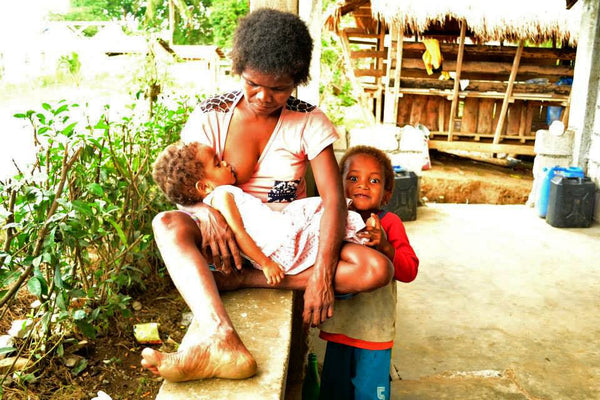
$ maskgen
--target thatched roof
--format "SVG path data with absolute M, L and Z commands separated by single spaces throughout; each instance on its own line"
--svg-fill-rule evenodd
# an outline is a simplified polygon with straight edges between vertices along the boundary
M 568 11 L 564 0 L 500 0 L 494 1 L 478 0 L 370 0 L 373 17 L 385 20 L 387 24 L 401 24 L 404 31 L 423 33 L 433 24 L 442 25 L 450 20 L 457 21 L 465 18 L 470 33 L 476 40 L 481 42 L 498 40 L 515 41 L 522 39 L 537 43 L 541 43 L 551 39 L 572 45 L 576 44 L 581 15 L 582 1 L 578 2 Z

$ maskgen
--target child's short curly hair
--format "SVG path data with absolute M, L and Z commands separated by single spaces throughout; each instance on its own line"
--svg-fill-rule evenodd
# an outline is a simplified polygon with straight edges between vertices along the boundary
M 202 196 L 196 188 L 196 182 L 204 177 L 204 165 L 199 160 L 197 155 L 202 145 L 200 143 L 194 142 L 187 144 L 180 142 L 167 146 L 159 155 L 153 166 L 152 177 L 169 200 L 177 204 L 184 205 L 191 205 L 202 201 Z
M 291 76 L 296 85 L 303 84 L 308 81 L 313 42 L 306 24 L 295 14 L 268 8 L 262 8 L 254 11 L 241 19 L 235 31 L 232 51 L 231 55 L 233 72 L 239 75 L 248 67 L 262 73 Z
M 394 172 L 390 158 L 382 151 L 374 147 L 363 145 L 360 145 L 349 148 L 345 153 L 339 163 L 340 171 L 343 175 L 347 160 L 351 157 L 358 154 L 364 154 L 373 157 L 381 166 L 383 172 L 384 184 L 384 190 L 392 193 L 395 181 L 394 176 Z

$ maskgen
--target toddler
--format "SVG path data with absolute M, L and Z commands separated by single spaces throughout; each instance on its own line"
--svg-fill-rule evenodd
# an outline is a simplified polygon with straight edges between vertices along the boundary
M 390 382 L 391 351 L 395 334 L 396 296 L 396 283 L 393 281 L 386 286 L 368 293 L 361 293 L 348 299 L 337 302 L 334 316 L 320 325 L 320 337 L 328 342 L 322 372 L 320 399 L 390 399 Z M 417 274 L 419 261 L 409 242 L 401 219 L 394 213 L 383 211 L 382 207 L 389 201 L 393 192 L 394 176 L 391 162 L 385 153 L 375 148 L 367 146 L 357 146 L 349 149 L 340 161 L 340 167 L 346 197 L 351 200 L 350 208 L 356 210 L 366 222 L 366 230 L 357 234 L 365 240 L 367 245 L 373 247 L 393 261 L 395 280 L 405 282 L 413 281 Z

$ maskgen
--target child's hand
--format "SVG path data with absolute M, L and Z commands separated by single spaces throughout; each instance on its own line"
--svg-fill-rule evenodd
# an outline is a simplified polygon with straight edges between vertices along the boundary
M 375 214 L 372 213 L 370 217 L 366 220 L 366 228 L 357 234 L 358 237 L 366 240 L 363 244 L 371 247 L 378 248 L 382 240 L 382 236 L 385 241 L 385 232 L 383 231 L 379 217 Z
M 262 266 L 263 273 L 265 276 L 268 284 L 272 286 L 279 284 L 285 275 L 283 268 L 275 262 L 270 260 Z

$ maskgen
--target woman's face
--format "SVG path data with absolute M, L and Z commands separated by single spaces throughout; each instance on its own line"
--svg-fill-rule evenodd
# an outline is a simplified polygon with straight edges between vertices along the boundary
M 284 106 L 296 87 L 296 85 L 290 75 L 280 76 L 258 72 L 252 69 L 246 68 L 241 74 L 245 99 L 253 112 L 260 115 L 270 115 L 277 112 Z

